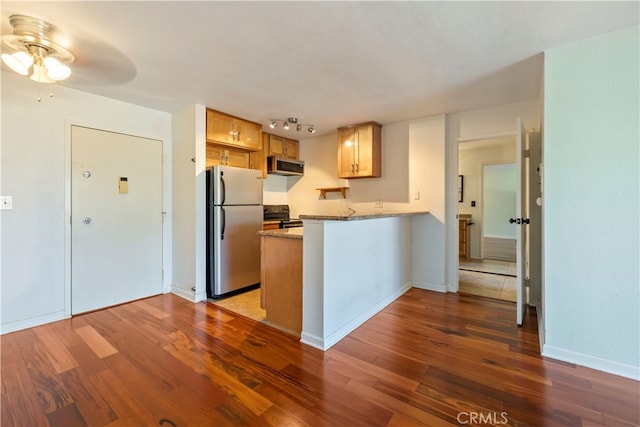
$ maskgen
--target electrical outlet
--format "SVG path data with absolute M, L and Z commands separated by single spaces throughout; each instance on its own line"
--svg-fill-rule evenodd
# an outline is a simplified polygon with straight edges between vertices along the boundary
M 12 210 L 12 196 L 0 196 L 0 210 Z
M 375 208 L 382 208 L 383 206 L 383 202 L 380 200 L 375 202 Z

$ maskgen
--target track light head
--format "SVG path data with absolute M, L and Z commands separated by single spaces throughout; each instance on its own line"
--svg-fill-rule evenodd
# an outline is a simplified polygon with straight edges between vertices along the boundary
M 302 127 L 306 127 L 308 132 L 313 134 L 316 130 L 315 125 L 311 124 L 307 124 L 299 123 L 298 118 L 294 117 L 290 117 L 286 119 L 269 119 L 269 127 L 274 130 L 278 126 L 279 122 L 282 122 L 282 126 L 284 130 L 289 130 L 293 124 L 295 126 L 295 130 L 299 132 L 302 131 Z

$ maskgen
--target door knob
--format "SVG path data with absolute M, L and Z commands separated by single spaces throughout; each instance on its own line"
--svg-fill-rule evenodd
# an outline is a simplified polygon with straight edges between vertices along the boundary
M 508 222 L 512 224 L 515 223 L 519 225 L 522 224 L 528 224 L 530 223 L 530 219 L 528 218 L 510 218 Z
M 83 223 L 86 224 L 90 224 L 92 220 L 90 217 L 84 217 L 82 220 Z

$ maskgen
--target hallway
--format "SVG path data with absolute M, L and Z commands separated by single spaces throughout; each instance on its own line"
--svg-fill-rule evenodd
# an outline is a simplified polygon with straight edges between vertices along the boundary
M 459 263 L 459 293 L 487 297 L 512 302 L 516 302 L 516 263 L 496 260 L 491 260 L 461 259 Z

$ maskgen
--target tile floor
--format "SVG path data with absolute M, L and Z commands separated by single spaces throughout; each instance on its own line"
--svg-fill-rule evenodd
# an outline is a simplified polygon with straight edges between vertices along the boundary
M 459 263 L 459 292 L 462 293 L 481 296 L 503 300 L 507 301 L 516 302 L 516 263 L 510 262 L 491 260 L 463 260 L 461 259 Z
M 260 294 L 261 290 L 259 288 L 253 290 L 229 297 L 217 300 L 209 300 L 209 302 L 216 305 L 227 309 L 234 312 L 258 321 L 264 322 L 266 317 L 266 312 L 260 306 Z
M 459 292 L 514 302 L 516 301 L 516 294 L 515 263 L 495 260 L 461 260 L 459 264 Z M 260 288 L 218 300 L 209 300 L 209 302 L 263 323 L 266 317 L 266 311 L 260 308 Z
M 486 259 L 459 259 L 459 268 L 462 270 L 493 273 L 511 276 L 516 276 L 516 263 L 512 262 Z

